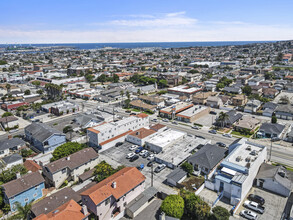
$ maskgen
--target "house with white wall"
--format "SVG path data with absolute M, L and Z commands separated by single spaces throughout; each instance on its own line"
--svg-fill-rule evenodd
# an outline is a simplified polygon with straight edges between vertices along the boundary
M 229 155 L 221 163 L 215 174 L 214 178 L 205 181 L 205 187 L 206 187 L 219 193 L 223 196 L 229 199 L 231 205 L 236 205 L 244 199 L 250 190 L 253 184 L 254 180 L 261 165 L 266 160 L 267 154 L 267 148 L 264 146 L 250 142 L 247 139 L 243 138 L 235 141 L 229 146 Z
M 88 189 L 81 193 L 82 200 L 82 204 L 87 206 L 87 209 L 97 217 L 97 219 L 103 219 L 107 220 L 114 219 L 119 219 L 124 216 L 126 206 L 144 191 L 145 181 L 145 177 L 137 168 L 133 167 L 126 167 Z

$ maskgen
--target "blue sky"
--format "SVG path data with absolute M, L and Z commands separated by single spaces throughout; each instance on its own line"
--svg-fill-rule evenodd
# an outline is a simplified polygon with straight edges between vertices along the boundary
M 162 42 L 185 41 L 243 41 L 266 40 L 284 40 L 293 39 L 293 0 L 287 0 L 212 0 L 97 0 L 9 0 L 1 1 L 0 26 L 0 43 L 81 43 L 126 42 Z

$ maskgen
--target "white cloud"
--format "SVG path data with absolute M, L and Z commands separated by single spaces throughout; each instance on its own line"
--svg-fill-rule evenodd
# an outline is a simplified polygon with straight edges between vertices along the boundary
M 89 43 L 126 42 L 168 42 L 193 41 L 253 41 L 258 40 L 262 41 L 271 40 L 285 40 L 292 39 L 293 33 L 293 27 L 282 25 L 266 25 L 250 24 L 239 21 L 224 22 L 220 21 L 216 22 L 199 22 L 195 19 L 187 17 L 183 11 L 177 13 L 163 14 L 154 16 L 154 18 L 148 17 L 139 17 L 142 19 L 117 20 L 111 21 L 104 25 L 96 26 L 94 30 L 82 30 L 43 30 L 15 29 L 11 29 L 7 27 L 0 27 L 0 43 Z
M 110 25 L 120 26 L 137 27 L 154 27 L 175 26 L 183 26 L 181 25 L 187 26 L 191 26 L 195 24 L 196 24 L 197 20 L 193 18 L 191 18 L 184 16 L 186 12 L 176 12 L 174 13 L 169 13 L 161 15 L 153 16 L 148 16 L 148 18 L 145 14 L 144 17 L 134 17 L 137 18 L 146 18 L 144 19 L 126 19 L 114 20 L 109 22 Z

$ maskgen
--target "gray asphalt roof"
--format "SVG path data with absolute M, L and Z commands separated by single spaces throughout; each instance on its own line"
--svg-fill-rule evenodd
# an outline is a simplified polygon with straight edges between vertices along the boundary
M 139 195 L 126 206 L 131 212 L 135 212 L 136 211 L 142 206 L 146 203 L 159 192 L 158 191 L 157 189 L 153 187 L 150 187 L 146 189 L 145 188 L 144 192 L 143 192 Z
M 11 139 L 1 140 L 0 143 L 0 150 L 10 149 L 16 146 L 23 145 L 25 145 L 25 143 L 22 139 L 18 138 L 13 138 Z
M 227 151 L 227 149 L 220 147 L 216 145 L 207 144 L 204 146 L 198 151 L 194 154 L 188 158 L 188 162 L 190 162 L 193 164 L 195 164 L 206 167 L 206 168 L 211 169 L 215 167 L 225 156 L 225 154 Z
M 12 154 L 12 155 L 2 158 L 2 159 L 5 163 L 6 164 L 10 164 L 20 160 L 22 160 L 22 156 L 18 154 Z
M 187 172 L 182 169 L 178 167 L 169 174 L 167 176 L 168 179 L 172 179 L 173 181 L 177 182 L 183 178 L 183 177 L 187 175 Z
M 274 123 L 276 124 L 270 123 L 263 123 L 260 128 L 259 131 L 262 131 L 269 134 L 278 134 L 282 133 L 283 129 L 284 131 L 285 126 L 280 124 Z
M 26 127 L 25 130 L 31 133 L 33 137 L 41 142 L 43 142 L 47 140 L 48 138 L 54 134 L 64 135 L 64 136 L 66 135 L 56 129 L 49 126 L 43 123 L 36 123 L 34 122 Z

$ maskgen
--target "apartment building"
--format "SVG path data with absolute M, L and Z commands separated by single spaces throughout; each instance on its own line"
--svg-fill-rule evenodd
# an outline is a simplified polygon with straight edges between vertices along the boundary
M 124 141 L 125 137 L 130 133 L 141 128 L 150 126 L 149 125 L 149 119 L 147 114 L 141 113 L 140 114 L 133 116 L 131 116 L 116 122 L 106 122 L 88 129 L 87 128 L 87 133 L 89 140 L 89 142 L 90 146 L 94 147 L 98 147 L 100 151 L 103 151 L 115 145 L 117 142 Z

